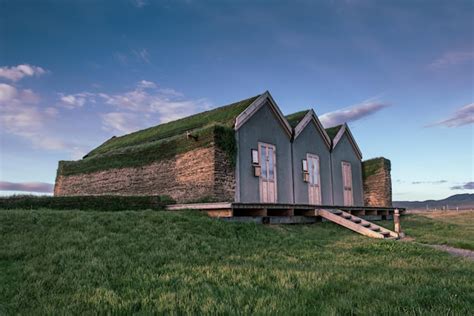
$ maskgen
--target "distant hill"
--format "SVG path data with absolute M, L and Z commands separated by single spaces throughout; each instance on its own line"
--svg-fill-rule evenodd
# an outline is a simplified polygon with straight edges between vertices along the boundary
M 458 208 L 460 209 L 474 209 L 474 194 L 465 193 L 467 194 L 457 194 L 441 200 L 412 201 L 394 201 L 393 204 L 394 207 L 401 207 L 409 209 L 442 209 L 447 207 L 449 209 L 454 209 Z

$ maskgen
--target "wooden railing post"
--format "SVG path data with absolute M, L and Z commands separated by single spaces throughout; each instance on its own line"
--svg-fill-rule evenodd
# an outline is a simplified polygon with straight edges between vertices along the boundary
M 395 209 L 394 212 L 394 217 L 393 215 L 394 221 L 394 231 L 398 234 L 400 238 L 404 237 L 404 233 L 401 230 L 400 217 L 400 213 L 398 209 Z

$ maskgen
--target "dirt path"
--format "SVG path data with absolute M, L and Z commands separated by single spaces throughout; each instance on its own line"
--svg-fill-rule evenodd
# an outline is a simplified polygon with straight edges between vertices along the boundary
M 432 248 L 450 253 L 452 255 L 457 256 L 461 256 L 474 261 L 474 251 L 465 249 L 457 248 L 445 245 L 435 245 L 416 242 L 414 238 L 408 237 L 404 237 L 406 238 L 400 239 L 400 241 L 414 243 L 422 246 L 426 246 Z
M 461 256 L 469 259 L 474 261 L 474 251 L 463 249 L 448 246 L 444 245 L 435 245 L 423 244 L 425 245 L 435 249 L 441 250 L 449 253 L 456 256 Z

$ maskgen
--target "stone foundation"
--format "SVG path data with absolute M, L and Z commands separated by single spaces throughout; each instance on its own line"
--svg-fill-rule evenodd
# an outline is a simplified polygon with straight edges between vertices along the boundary
M 181 154 L 169 159 L 164 159 L 144 166 L 129 168 L 112 169 L 91 173 L 65 176 L 61 175 L 57 176 L 54 192 L 55 196 L 107 195 L 169 195 L 178 203 L 194 202 L 203 200 L 222 201 L 234 201 L 235 181 L 234 169 L 229 162 L 225 153 L 215 146 L 206 148 L 200 148 Z
M 383 158 L 375 158 L 362 162 L 363 172 L 364 204 L 367 206 L 392 207 L 392 195 L 391 172 L 391 165 L 390 160 Z

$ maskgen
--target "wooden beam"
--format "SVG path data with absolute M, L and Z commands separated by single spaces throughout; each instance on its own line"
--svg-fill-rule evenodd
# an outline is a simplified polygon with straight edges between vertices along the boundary
M 233 215 L 236 216 L 267 216 L 268 212 L 266 208 L 261 208 L 263 209 L 234 209 Z
M 318 216 L 316 210 L 314 209 L 310 210 L 295 210 L 295 215 L 307 216 L 312 217 Z
M 169 205 L 165 208 L 168 210 L 174 211 L 175 210 L 184 210 L 188 209 L 201 210 L 213 210 L 226 209 L 230 209 L 232 205 L 231 203 L 223 202 L 219 202 L 215 203 L 197 203 L 181 204 L 177 204 Z
M 211 217 L 215 217 L 219 218 L 224 217 L 232 217 L 233 215 L 233 210 L 231 209 L 224 209 L 220 210 L 210 210 L 206 211 L 208 216 Z
M 294 210 L 292 209 L 268 209 L 267 212 L 268 216 L 294 216 Z

